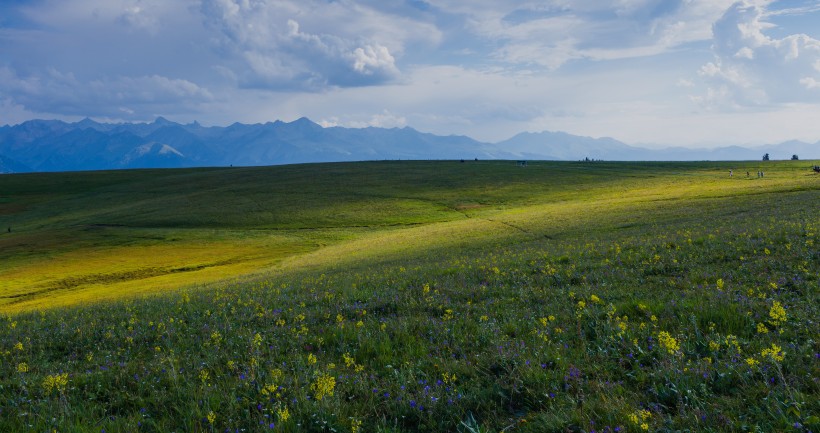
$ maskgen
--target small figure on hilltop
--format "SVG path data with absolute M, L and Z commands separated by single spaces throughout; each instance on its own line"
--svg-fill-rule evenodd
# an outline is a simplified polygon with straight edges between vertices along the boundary
M 746 173 L 747 178 L 751 177 L 750 176 L 750 172 L 748 170 Z
M 730 177 L 733 177 L 733 171 L 734 170 L 730 169 L 729 174 Z

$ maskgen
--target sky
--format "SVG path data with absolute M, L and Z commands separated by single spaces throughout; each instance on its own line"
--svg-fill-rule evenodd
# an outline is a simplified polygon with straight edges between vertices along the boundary
M 647 147 L 754 145 L 797 139 L 814 143 L 820 138 L 820 0 L 329 0 L 1 0 L 0 5 L 0 126 L 37 118 L 75 121 L 86 117 L 107 122 L 145 122 L 162 116 L 175 122 L 225 126 L 235 122 L 258 123 L 307 117 L 324 126 L 367 127 L 407 127 L 442 135 L 464 135 L 494 143 L 521 132 L 560 131 L 592 137 L 610 137 Z

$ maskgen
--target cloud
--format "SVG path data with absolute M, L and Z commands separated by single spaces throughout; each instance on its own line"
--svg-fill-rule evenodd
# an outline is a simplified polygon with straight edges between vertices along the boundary
M 191 111 L 196 109 L 197 104 L 210 102 L 215 98 L 209 91 L 188 80 L 170 78 L 157 75 L 131 77 L 101 78 L 83 82 L 71 73 L 65 73 L 52 68 L 40 73 L 22 76 L 9 67 L 0 67 L 0 93 L 7 95 L 17 104 L 32 112 L 53 113 L 75 116 L 93 116 L 119 118 L 142 114 L 148 112 L 156 114 L 166 111 Z M 186 101 L 182 106 L 179 101 Z
M 130 29 L 143 30 L 153 33 L 157 32 L 162 24 L 166 24 L 165 19 L 179 13 L 187 8 L 192 0 L 182 0 L 178 2 L 170 2 L 159 0 L 43 0 L 21 8 L 31 21 L 52 29 L 69 30 L 80 30 L 85 27 L 107 26 L 113 24 L 120 26 L 125 26 Z
M 224 65 L 235 73 L 241 86 L 280 90 L 317 91 L 332 87 L 353 87 L 383 84 L 399 78 L 400 72 L 396 60 L 410 44 L 421 42 L 435 44 L 439 34 L 435 26 L 380 10 L 375 6 L 349 1 L 334 2 L 277 0 L 204 0 L 200 10 L 208 27 L 216 32 L 213 46 L 235 61 Z
M 342 121 L 336 116 L 317 122 L 324 127 L 341 126 L 355 128 L 377 127 L 378 128 L 399 128 L 407 126 L 407 121 L 406 117 L 397 115 L 385 109 L 380 113 L 373 114 L 368 118 L 361 116 L 357 116 L 353 119 Z
M 779 39 L 768 36 L 765 32 L 775 26 L 765 20 L 768 16 L 766 8 L 769 2 L 757 2 L 741 1 L 734 4 L 713 26 L 713 46 L 714 60 L 702 66 L 698 73 L 708 87 L 705 94 L 697 96 L 695 100 L 708 107 L 723 106 L 754 106 L 758 107 L 781 103 L 802 102 L 815 103 L 820 102 L 820 88 L 817 84 L 820 79 L 820 41 L 804 34 L 792 34 Z
M 710 26 L 734 0 L 618 0 L 613 2 L 554 0 L 542 2 L 520 1 L 486 1 L 465 3 L 455 0 L 442 0 L 436 4 L 447 13 L 464 15 L 469 28 L 489 44 L 496 46 L 492 56 L 503 63 L 514 65 L 531 65 L 555 69 L 570 61 L 579 59 L 606 60 L 651 56 L 667 52 L 686 43 L 710 39 Z

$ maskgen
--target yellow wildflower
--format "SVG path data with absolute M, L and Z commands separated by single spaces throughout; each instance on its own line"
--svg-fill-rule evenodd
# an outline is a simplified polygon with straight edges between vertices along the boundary
M 266 384 L 261 390 L 262 395 L 268 397 L 266 396 L 274 395 L 278 389 L 278 386 L 275 384 Z
M 307 359 L 308 365 L 312 365 L 316 363 L 317 361 L 317 359 L 315 355 L 311 353 L 311 354 L 308 355 Z
M 213 411 L 209 411 L 207 415 L 207 419 L 210 424 L 212 424 L 214 423 L 216 419 L 216 415 Z
M 222 338 L 221 334 L 217 331 L 213 331 L 210 336 L 211 342 L 216 346 L 217 346 L 221 343 L 222 339 Z
M 773 326 L 777 326 L 787 321 L 787 317 L 786 312 L 782 305 L 778 301 L 774 301 L 770 310 L 769 315 L 769 323 L 773 325 Z
M 287 406 L 283 406 L 282 408 L 277 408 L 277 414 L 279 418 L 280 422 L 286 422 L 290 417 L 290 415 L 289 410 Z
M 271 378 L 278 381 L 280 379 L 284 377 L 284 373 L 281 369 L 277 368 L 270 371 Z
M 354 418 L 352 418 L 351 421 L 351 433 L 359 433 L 361 427 L 362 421 Z
M 68 373 L 61 373 L 63 374 L 50 375 L 46 376 L 42 382 L 42 386 L 46 394 L 51 394 L 54 390 L 60 393 L 64 392 L 68 382 Z
M 769 357 L 775 361 L 780 362 L 784 360 L 785 354 L 780 347 L 773 343 L 772 343 L 771 347 L 761 351 L 761 355 L 764 357 Z
M 252 343 L 253 346 L 258 348 L 261 344 L 262 342 L 262 338 L 260 334 L 258 333 L 256 333 L 253 338 Z
M 627 329 L 628 325 L 627 322 L 621 319 L 617 321 L 617 326 L 619 329 L 618 335 L 622 335 Z
M 666 350 L 670 354 L 675 354 L 679 352 L 680 346 L 678 340 L 673 337 L 666 331 L 661 331 L 658 335 L 658 339 L 660 346 Z
M 17 372 L 21 373 L 25 373 L 29 371 L 29 366 L 26 364 L 28 363 L 22 362 L 24 363 L 19 363 L 17 366 Z
M 765 324 L 762 323 L 758 323 L 756 327 L 757 332 L 763 334 L 764 334 L 769 332 L 768 329 Z
M 647 422 L 651 417 L 651 412 L 645 409 L 643 409 L 629 415 L 628 418 L 632 423 L 639 426 L 643 430 L 648 430 L 649 426 Z
M 725 337 L 725 344 L 730 347 L 735 348 L 733 349 L 740 354 L 741 350 L 739 342 L 736 336 L 730 334 Z
M 351 367 L 355 365 L 355 359 L 348 353 L 344 353 L 343 355 L 343 359 L 346 367 Z
M 203 384 L 207 382 L 209 378 L 210 378 L 209 373 L 206 369 L 202 369 L 199 373 L 199 377 L 201 381 Z
M 320 376 L 319 376 L 313 384 L 311 384 L 311 389 L 314 393 L 315 398 L 320 401 L 326 396 L 333 396 L 336 383 L 335 377 L 325 374 Z

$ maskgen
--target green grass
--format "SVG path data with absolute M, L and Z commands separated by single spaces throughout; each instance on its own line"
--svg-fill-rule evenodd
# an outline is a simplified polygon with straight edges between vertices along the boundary
M 816 431 L 820 430 L 819 227 L 820 177 L 809 172 L 812 162 L 685 163 L 533 163 L 522 169 L 511 162 L 383 162 L 251 168 L 137 171 L 0 176 L 0 226 L 13 228 L 0 236 L 0 309 L 8 314 L 0 323 L 0 431 L 517 431 Z M 763 167 L 766 178 L 745 177 Z

